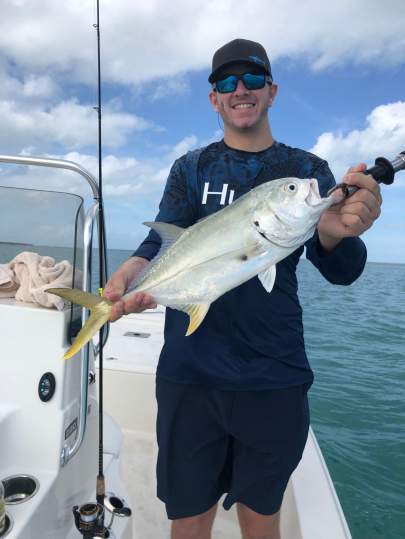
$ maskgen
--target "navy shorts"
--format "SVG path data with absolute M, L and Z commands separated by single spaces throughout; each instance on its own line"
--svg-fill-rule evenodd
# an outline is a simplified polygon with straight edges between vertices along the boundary
M 236 502 L 241 502 L 259 514 L 270 515 L 279 511 L 289 477 L 301 459 L 307 438 L 309 426 L 309 414 L 306 385 L 280 389 L 249 391 L 224 391 L 193 385 L 178 384 L 157 378 L 156 395 L 158 404 L 157 437 L 159 448 L 157 466 L 157 495 L 165 503 L 168 519 L 175 519 L 193 516 L 203 513 L 215 505 L 223 494 L 227 493 L 223 505 L 227 510 Z

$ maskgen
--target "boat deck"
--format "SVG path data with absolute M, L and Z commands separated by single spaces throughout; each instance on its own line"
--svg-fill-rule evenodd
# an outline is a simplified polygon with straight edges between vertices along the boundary
M 123 480 L 129 493 L 133 516 L 133 539 L 152 539 L 169 537 L 169 527 L 164 506 L 156 497 L 155 465 L 157 452 L 155 432 L 156 405 L 154 395 L 154 376 L 163 339 L 164 309 L 159 309 L 125 317 L 110 326 L 110 336 L 104 351 L 105 362 L 104 381 L 105 410 L 115 419 L 122 429 L 123 437 L 121 470 Z M 284 539 L 350 539 L 351 536 L 338 499 L 313 431 L 311 428 L 302 460 L 289 482 L 281 511 L 281 534 Z M 213 539 L 234 539 L 240 536 L 235 510 L 225 511 L 220 507 L 214 524 Z

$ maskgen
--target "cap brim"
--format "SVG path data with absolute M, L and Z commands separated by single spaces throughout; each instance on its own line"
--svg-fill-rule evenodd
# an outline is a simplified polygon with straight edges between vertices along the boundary
M 220 66 L 211 73 L 207 81 L 212 84 L 216 80 L 218 80 L 217 77 L 221 72 L 225 68 L 232 65 L 237 64 L 247 64 L 259 69 L 263 70 L 267 75 L 271 76 L 271 74 L 266 66 L 264 64 L 263 66 L 255 62 L 247 60 L 245 57 L 240 59 L 233 60 L 224 64 Z

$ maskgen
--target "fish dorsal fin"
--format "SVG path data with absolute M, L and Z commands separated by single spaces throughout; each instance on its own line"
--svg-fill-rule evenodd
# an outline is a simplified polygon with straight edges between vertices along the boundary
M 162 243 L 159 253 L 159 257 L 165 251 L 184 233 L 185 229 L 173 224 L 166 223 L 162 222 L 144 222 L 143 224 L 153 229 L 161 237 Z
M 179 310 L 188 314 L 190 318 L 189 323 L 188 330 L 187 328 L 186 336 L 190 335 L 197 329 L 204 319 L 210 307 L 210 302 L 205 304 L 189 304 L 169 306 L 174 309 Z
M 258 277 L 267 292 L 271 292 L 273 288 L 276 276 L 276 267 L 275 265 L 271 265 L 263 271 L 257 275 L 259 276 Z
M 127 293 L 136 289 L 150 272 L 152 267 L 155 266 L 167 249 L 184 233 L 186 229 L 172 224 L 154 221 L 156 222 L 144 222 L 143 224 L 151 228 L 158 233 L 162 241 L 161 247 L 155 256 L 151 260 L 149 264 L 140 272 L 130 284 L 127 290 Z

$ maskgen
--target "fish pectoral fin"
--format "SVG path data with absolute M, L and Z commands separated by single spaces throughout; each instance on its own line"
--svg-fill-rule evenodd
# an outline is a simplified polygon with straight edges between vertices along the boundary
M 79 351 L 83 346 L 87 344 L 102 326 L 109 320 L 111 312 L 112 306 L 103 299 L 99 304 L 92 309 L 90 316 L 78 334 L 74 342 L 67 352 L 64 355 L 64 359 L 69 359 Z
M 99 296 L 78 289 L 62 288 L 48 288 L 45 292 L 56 295 L 68 301 L 73 303 L 78 304 L 89 309 L 91 309 L 101 302 L 105 300 Z
M 197 329 L 204 319 L 209 309 L 211 304 L 207 303 L 208 304 L 197 304 L 175 305 L 170 307 L 181 311 L 186 313 L 190 316 L 189 325 L 186 333 L 186 337 L 190 335 Z
M 271 266 L 265 269 L 265 270 L 258 274 L 258 277 L 266 291 L 270 293 L 272 290 L 275 282 L 276 274 L 276 267 L 275 265 L 271 265 Z

